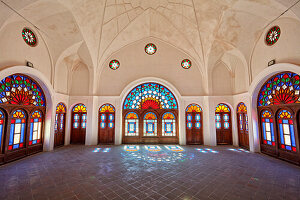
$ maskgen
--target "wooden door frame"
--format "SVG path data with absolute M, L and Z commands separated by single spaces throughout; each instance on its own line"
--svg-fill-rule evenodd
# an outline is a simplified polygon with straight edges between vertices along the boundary
M 196 114 L 200 114 L 200 120 L 201 126 L 199 131 L 201 135 L 202 141 L 201 140 L 199 144 L 197 142 L 197 145 L 198 145 L 203 145 L 204 141 L 203 132 L 203 116 L 202 112 L 193 112 L 189 112 L 185 111 L 185 119 L 186 135 L 186 142 L 188 145 L 187 138 L 187 129 L 188 131 L 187 122 L 187 116 L 188 114 L 192 114 L 194 113 L 196 116 Z M 194 128 L 195 130 L 195 118 L 194 116 L 194 120 L 192 120 L 192 133 Z M 193 145 L 192 143 L 189 143 L 189 145 Z M 195 145 L 196 145 L 195 143 L 194 146 Z
M 229 124 L 230 128 L 229 129 L 225 129 L 229 131 L 230 129 L 230 140 L 229 144 L 218 143 L 218 138 L 216 138 L 217 140 L 217 145 L 231 145 L 233 144 L 232 127 L 232 121 L 231 110 L 228 111 L 230 112 L 215 112 L 215 117 L 216 115 L 216 114 L 220 114 L 221 122 L 221 130 L 219 129 L 220 131 L 223 130 L 224 130 L 224 121 L 223 116 L 224 114 L 228 114 L 229 116 Z M 215 125 L 216 135 L 217 133 L 218 130 L 216 126 Z M 228 107 L 228 108 L 230 107 L 226 104 Z
M 100 133 L 101 129 L 100 125 L 101 117 L 100 119 L 102 113 L 103 114 L 107 115 L 106 118 L 109 114 L 113 114 L 114 115 L 114 119 L 113 121 L 114 125 L 113 130 L 114 128 L 113 135 L 113 142 L 111 144 L 115 144 L 115 124 L 116 126 L 115 121 L 115 116 L 116 118 L 115 112 L 103 112 L 101 113 L 99 109 L 98 114 L 98 139 L 97 144 L 101 144 L 100 141 Z M 106 121 L 106 125 L 108 128 L 108 117 Z M 102 105 L 100 108 L 101 110 Z M 109 144 L 111 143 L 107 143 Z

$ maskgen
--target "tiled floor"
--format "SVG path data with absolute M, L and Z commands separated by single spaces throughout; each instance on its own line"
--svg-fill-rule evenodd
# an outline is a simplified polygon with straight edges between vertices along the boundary
M 239 199 L 300 199 L 300 168 L 291 164 L 263 155 L 246 152 L 233 147 L 225 147 L 182 146 L 174 149 L 161 145 L 157 147 L 148 147 L 148 151 L 143 144 L 138 147 L 112 146 L 106 148 L 102 146 L 71 146 L 60 148 L 52 152 L 41 153 L 0 167 L 0 200 L 9 199 L 13 200 L 24 199 L 82 199 L 86 200 L 93 199 L 159 199 L 163 200 L 172 199 L 226 199 L 230 200 Z

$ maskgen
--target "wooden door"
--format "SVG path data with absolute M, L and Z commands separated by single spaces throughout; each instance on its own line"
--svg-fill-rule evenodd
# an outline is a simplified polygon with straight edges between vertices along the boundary
M 71 143 L 76 144 L 85 144 L 86 131 L 87 117 L 86 109 L 85 105 L 81 104 L 77 104 L 73 109 L 72 118 L 72 124 L 71 139 Z
M 203 144 L 203 140 L 202 115 L 202 110 L 200 106 L 196 104 L 191 104 L 187 107 L 186 112 L 186 136 L 187 144 Z
M 98 143 L 103 144 L 114 144 L 115 128 L 115 114 L 113 113 L 106 112 L 104 113 L 100 113 L 100 117 L 99 115 L 100 121 L 99 132 L 98 139 Z
M 231 113 L 229 107 L 225 104 L 219 104 L 217 108 L 216 109 L 215 118 L 216 128 L 217 140 L 217 144 L 228 144 L 232 145 L 232 136 L 231 117 Z
M 243 148 L 249 149 L 249 141 L 248 126 L 248 122 L 247 109 L 246 105 L 242 102 L 238 104 L 237 111 L 237 119 L 238 125 L 237 123 L 238 128 L 238 132 L 239 146 Z
M 65 118 L 66 114 L 64 113 L 56 113 L 56 117 L 55 132 L 54 143 L 54 147 L 64 146 L 62 145 L 64 145 L 65 135 Z

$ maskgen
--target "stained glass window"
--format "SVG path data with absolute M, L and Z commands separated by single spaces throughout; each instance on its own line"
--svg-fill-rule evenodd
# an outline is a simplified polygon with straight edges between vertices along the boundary
M 105 127 L 106 129 L 106 114 L 102 113 L 101 115 L 100 113 L 100 128 L 104 129 Z
M 266 37 L 266 41 L 267 45 L 271 45 L 275 44 L 278 40 L 281 34 L 281 30 L 280 30 L 279 26 L 275 26 L 273 27 L 267 32 Z
M 60 130 L 63 130 L 64 126 L 64 115 L 66 112 L 66 108 L 64 104 L 63 103 L 59 103 L 56 108 L 55 123 L 55 131 L 57 131 L 59 127 Z M 58 119 L 60 118 L 59 123 L 61 124 L 58 124 Z
M 187 116 L 187 127 L 188 129 L 192 129 L 193 125 L 192 121 L 193 119 L 193 118 L 192 114 L 187 114 L 186 118 Z
M 116 111 L 115 110 L 114 106 L 113 106 L 110 104 L 105 104 L 101 106 L 99 110 L 100 110 L 101 113 L 110 112 L 112 113 Z
M 35 34 L 30 29 L 26 28 L 25 27 L 22 31 L 22 35 L 23 39 L 28 45 L 33 47 L 34 46 L 37 44 L 37 40 Z
M 220 114 L 216 114 L 215 117 L 215 121 L 216 127 L 217 129 L 221 129 L 221 115 Z
M 130 92 L 127 96 L 125 100 L 123 108 L 126 109 L 150 109 L 148 108 L 157 109 L 178 109 L 177 102 L 175 98 L 175 97 L 170 90 L 163 86 L 159 84 L 155 83 L 146 83 L 140 85 L 136 87 L 132 90 Z
M 36 144 L 41 143 L 41 138 L 42 132 L 41 134 L 42 128 L 42 113 L 40 111 L 36 111 L 32 113 L 30 121 L 30 130 L 29 141 L 29 145 L 32 145 Z
M 125 120 L 125 136 L 139 136 L 139 123 L 138 119 L 139 119 L 137 114 L 134 112 L 130 112 L 126 115 Z
M 195 117 L 195 127 L 196 129 L 200 129 L 201 127 L 201 115 L 200 114 L 196 114 Z
M 13 112 L 11 121 L 10 134 L 9 141 L 8 150 L 11 150 L 25 147 L 25 138 L 26 120 L 26 116 L 23 110 L 17 110 Z
M 292 116 L 290 112 L 286 110 L 281 110 L 278 115 L 279 130 L 280 136 L 280 148 L 295 152 L 297 151 L 295 139 L 294 126 L 293 120 Z
M 240 103 L 239 103 L 237 108 L 237 112 L 241 112 L 246 113 L 247 112 L 247 108 L 245 104 L 242 102 Z
M 157 136 L 157 119 L 156 115 L 152 112 L 149 112 L 145 114 L 144 119 L 144 136 Z
M 184 59 L 183 61 L 182 59 L 181 65 L 184 69 L 188 69 L 191 68 L 192 64 L 190 60 L 188 59 Z
M 224 129 L 229 129 L 230 127 L 230 121 L 229 123 L 230 118 L 229 114 L 225 113 L 227 114 L 223 114 L 223 117 Z
M 176 126 L 175 115 L 173 113 L 169 112 L 165 113 L 164 113 L 162 117 L 162 136 L 176 136 Z
M 156 45 L 155 45 L 151 43 L 147 44 L 145 47 L 145 51 L 148 55 L 152 55 L 156 53 L 157 49 Z
M 81 128 L 86 128 L 87 116 L 87 114 L 82 114 L 82 117 Z
M 32 80 L 28 77 L 23 75 L 17 74 L 6 77 L 0 82 L 0 103 L 6 104 L 23 105 L 45 106 L 45 98 L 42 89 Z
M 74 113 L 73 120 L 73 128 L 79 128 L 80 119 L 80 115 L 76 113 L 75 115 Z
M 0 110 L 0 152 L 2 148 L 2 146 L 3 138 L 2 140 L 4 131 L 3 129 L 4 127 L 3 128 L 4 124 L 4 121 L 5 117 L 3 112 Z
M 120 62 L 117 60 L 111 60 L 109 64 L 109 67 L 114 70 L 118 69 L 120 66 Z
M 75 113 L 86 113 L 87 111 L 86 106 L 83 104 L 78 104 L 74 106 L 73 111 Z
M 221 103 L 222 104 L 219 104 L 216 108 L 215 112 L 230 112 L 230 108 L 225 104 Z
M 263 132 L 263 143 L 269 145 L 275 146 L 274 128 L 273 121 L 273 115 L 267 110 L 266 110 L 262 112 L 261 119 L 262 126 Z
M 202 110 L 200 106 L 196 104 L 191 104 L 186 108 L 186 112 L 202 112 Z
M 264 106 L 275 105 L 284 104 L 299 103 L 300 84 L 300 78 L 297 74 L 289 72 L 284 72 L 286 73 L 281 73 L 274 76 L 265 83 L 261 89 L 259 94 L 258 97 L 258 106 Z

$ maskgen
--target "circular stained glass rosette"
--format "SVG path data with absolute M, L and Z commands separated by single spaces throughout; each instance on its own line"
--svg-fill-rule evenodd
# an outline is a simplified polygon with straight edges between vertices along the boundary
M 111 62 L 110 60 L 109 67 L 114 70 L 115 70 L 119 68 L 120 66 L 120 62 L 117 60 L 112 60 Z
M 145 47 L 145 51 L 148 55 L 152 55 L 156 53 L 157 49 L 156 45 L 155 45 L 151 43 L 147 44 Z
M 25 27 L 22 31 L 22 36 L 25 42 L 30 46 L 35 46 L 37 43 L 37 39 L 35 35 L 30 29 L 26 28 Z
M 266 36 L 266 41 L 267 45 L 271 45 L 275 44 L 278 40 L 281 34 L 281 31 L 279 27 L 277 26 L 275 26 L 271 28 L 268 32 Z
M 185 69 L 189 69 L 192 65 L 191 61 L 189 59 L 185 59 L 181 62 L 181 66 Z

